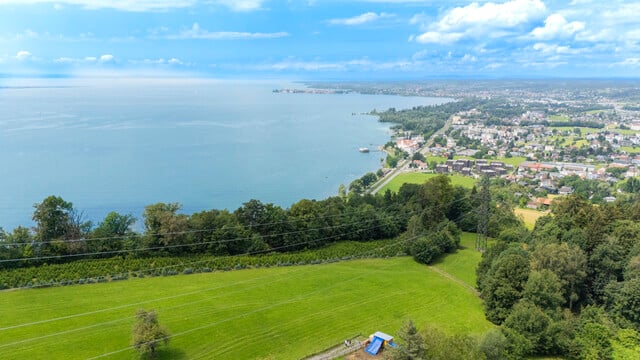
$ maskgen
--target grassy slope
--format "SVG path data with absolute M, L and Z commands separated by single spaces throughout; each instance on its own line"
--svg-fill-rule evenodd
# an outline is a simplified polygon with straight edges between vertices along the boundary
M 537 219 L 549 213 L 548 211 L 540 211 L 531 209 L 515 208 L 514 213 L 518 216 L 522 216 L 524 222 L 526 227 L 531 231 L 534 227 Z
M 383 194 L 388 189 L 393 192 L 397 192 L 403 184 L 407 183 L 416 184 L 422 184 L 429 179 L 438 175 L 439 174 L 427 173 L 421 173 L 418 172 L 414 173 L 404 173 L 400 174 L 394 178 L 391 182 L 384 186 L 379 192 Z M 473 178 L 460 175 L 450 175 L 451 180 L 453 185 L 460 185 L 464 187 L 470 188 L 474 185 L 476 180 Z
M 323 349 L 358 333 L 367 335 L 377 330 L 395 332 L 408 317 L 419 323 L 431 323 L 450 333 L 482 333 L 493 326 L 484 319 L 481 301 L 467 289 L 407 257 L 382 260 L 360 260 L 321 265 L 250 270 L 141 279 L 101 284 L 30 290 L 0 292 L 0 309 L 7 309 L 0 318 L 0 350 L 3 359 L 47 358 L 52 359 L 86 358 L 125 349 L 106 358 L 113 359 L 135 359 L 134 350 L 127 349 L 135 310 L 139 308 L 156 309 L 160 320 L 175 335 L 168 349 L 161 354 L 163 359 L 192 359 L 205 358 L 228 359 L 253 358 L 294 359 Z M 467 250 L 460 250 L 460 254 L 450 255 L 443 263 L 446 270 L 466 281 L 471 281 L 466 258 L 458 268 L 455 258 Z M 14 325 L 38 322 L 42 323 L 10 329 Z M 47 320 L 60 317 L 69 317 L 54 321 Z
M 433 265 L 443 270 L 461 280 L 472 287 L 476 287 L 476 268 L 481 259 L 481 253 L 475 250 L 476 233 L 463 233 L 461 237 L 461 248 L 453 255 L 447 255 L 437 260 Z

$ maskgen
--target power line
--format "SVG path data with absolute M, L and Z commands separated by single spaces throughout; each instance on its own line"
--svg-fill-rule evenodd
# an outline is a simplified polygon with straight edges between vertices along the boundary
M 0 263 L 18 262 L 34 260 L 44 260 L 70 258 L 77 257 L 103 255 L 111 255 L 144 251 L 171 249 L 191 246 L 208 245 L 216 243 L 225 243 L 230 242 L 251 240 L 252 237 L 216 240 L 205 242 L 182 244 L 167 245 L 142 248 L 116 250 L 108 251 L 90 252 L 74 254 L 56 255 L 23 258 L 1 259 Z M 289 235 L 309 231 L 323 230 L 353 225 L 359 223 L 359 221 L 352 223 L 329 226 L 323 228 L 307 229 L 276 234 L 263 235 L 262 238 L 266 238 Z M 188 230 L 170 233 L 165 233 L 161 235 L 178 235 L 196 232 L 213 231 L 218 229 L 216 228 L 204 230 Z M 469 197 L 469 195 L 465 196 L 445 204 L 439 204 L 442 206 L 449 205 L 463 200 Z M 365 222 L 371 222 L 379 220 L 378 217 Z M 75 241 L 85 241 L 82 239 L 76 239 Z M 260 226 L 266 225 L 255 225 L 255 227 Z M 301 220 L 292 220 L 295 221 L 303 221 Z M 113 237 L 116 238 L 123 238 L 121 237 Z
M 156 250 L 171 249 L 192 246 L 197 246 L 215 244 L 219 244 L 233 242 L 251 240 L 253 237 L 244 237 L 240 238 L 216 240 L 204 242 L 181 244 L 167 245 L 151 247 L 119 250 L 107 251 L 91 252 L 74 254 L 56 255 L 35 257 L 6 259 L 0 260 L 1 263 L 36 260 L 42 260 L 57 259 L 75 257 L 118 254 L 135 252 Z M 315 228 L 262 236 L 264 238 L 297 234 L 312 231 L 324 230 L 338 228 L 352 225 L 360 223 L 367 223 L 375 221 L 379 219 L 373 219 L 362 222 L 359 221 L 351 223 L 337 225 L 320 228 Z M 273 249 L 265 250 L 265 252 L 272 250 Z
M 374 229 L 384 225 L 383 224 L 379 224 L 368 228 L 354 230 L 352 231 L 314 239 L 291 244 L 284 245 L 279 247 L 271 248 L 267 250 L 260 250 L 252 252 L 248 252 L 243 254 L 227 255 L 219 256 L 211 255 L 212 259 L 206 259 L 172 265 L 161 266 L 145 269 L 144 271 L 149 271 L 159 269 L 165 269 L 179 266 L 192 265 L 206 262 L 217 259 L 233 258 L 234 257 L 255 255 L 268 253 L 270 252 L 313 243 L 320 241 L 339 238 L 346 235 Z M 29 286 L 15 288 L 3 290 L 0 290 L 0 294 L 3 291 L 13 291 L 17 289 L 39 288 L 38 284 Z M 126 275 L 130 273 L 129 271 L 116 274 L 110 274 L 113 275 Z M 67 281 L 62 281 L 52 284 L 54 285 L 61 285 Z M 232 241 L 236 239 L 231 239 L 228 241 Z M 139 272 L 143 270 L 137 270 Z
M 66 243 L 113 240 L 128 240 L 133 236 L 137 235 L 142 236 L 157 236 L 180 235 L 205 232 L 214 231 L 219 228 L 209 228 L 207 229 L 195 229 L 170 232 L 147 233 L 143 234 L 134 233 L 126 235 L 111 236 L 107 237 L 87 238 L 83 238 L 40 241 L 18 242 L 0 242 L 0 246 L 22 246 L 38 244 L 48 244 L 61 242 Z M 265 223 L 261 223 L 250 225 L 243 225 L 241 224 L 227 227 L 227 229 L 258 228 L 273 225 L 297 223 L 304 221 L 303 219 L 287 219 L 287 220 Z M 349 216 L 359 214 L 359 211 L 353 211 L 338 214 L 319 216 L 312 217 L 312 219 L 324 219 Z M 385 211 L 395 207 L 398 204 L 393 204 L 376 210 L 379 211 Z M 470 197 L 468 195 L 462 198 Z M 209 210 L 213 212 L 217 210 Z
M 180 294 L 133 303 L 126 304 L 114 307 L 56 318 L 41 321 L 22 324 L 1 328 L 0 331 L 4 331 L 27 326 L 37 325 L 50 322 L 70 319 L 76 317 L 94 315 L 98 313 L 106 312 L 160 301 L 173 299 L 197 294 L 240 284 L 253 282 L 274 277 L 274 275 L 269 275 L 258 278 L 254 278 L 240 282 L 234 283 L 227 286 L 218 286 Z M 7 344 L 0 345 L 0 348 L 18 345 L 29 342 L 41 339 L 88 329 L 102 325 L 109 324 L 132 318 L 134 316 L 127 316 L 127 317 L 116 319 L 79 328 L 22 340 Z M 399 241 L 373 249 L 362 252 L 361 255 L 378 251 L 387 247 L 394 246 L 403 241 Z M 191 302 L 185 303 L 169 307 L 168 309 L 187 306 L 204 301 L 203 299 Z M 293 271 L 282 274 L 282 276 L 301 271 L 302 267 Z M 263 286 L 265 283 L 261 283 L 256 286 Z M 211 300 L 209 297 L 205 300 Z M 321 271 L 320 267 L 317 271 Z M 246 288 L 241 290 L 246 291 Z M 225 293 L 227 296 L 229 293 Z
M 23 324 L 10 327 L 1 329 L 0 330 L 6 330 L 12 328 L 27 326 L 37 324 L 35 323 L 26 323 L 28 324 Z M 96 312 L 90 312 L 92 313 L 76 314 L 71 317 L 84 316 L 82 315 L 92 314 Z M 49 322 L 64 319 L 62 318 L 57 318 L 55 319 L 50 319 L 43 322 Z M 461 214 L 458 218 L 453 220 L 454 221 L 460 220 L 462 218 L 467 214 Z M 416 237 L 405 239 L 404 242 L 408 242 L 420 236 L 416 236 Z M 386 246 L 392 246 L 402 241 L 398 241 L 388 245 Z M 305 243 L 307 243 L 314 242 L 318 240 L 316 239 L 317 240 L 312 240 Z M 462 200 L 460 199 L 451 202 L 451 203 Z M 149 300 L 152 301 L 157 301 L 160 299 L 155 299 L 153 300 Z M 125 305 L 116 308 L 126 307 Z M 371 251 L 375 251 L 378 249 L 372 249 L 374 250 L 369 250 Z M 374 228 L 379 226 L 381 225 L 376 225 L 378 226 L 371 227 Z M 190 332 L 195 331 L 193 328 Z M 130 304 L 129 304 L 129 306 L 134 306 Z M 91 325 L 90 327 L 86 327 L 88 328 L 92 327 Z M 39 323 L 43 323 L 41 322 L 36 322 Z M 65 317 L 63 318 L 67 318 L 69 317 Z M 357 232 L 358 230 L 354 231 Z M 20 342 L 21 343 L 25 341 Z M 343 235 L 345 234 L 340 234 Z M 185 264 L 180 264 L 183 265 Z M 186 295 L 181 295 L 184 296 Z
M 94 328 L 101 325 L 109 324 L 132 318 L 131 316 L 123 318 L 117 319 L 91 325 L 75 329 L 63 331 L 58 333 L 50 334 L 38 337 L 22 340 L 9 344 L 0 345 L 0 348 L 4 347 L 17 345 L 32 341 L 50 337 L 58 335 L 62 335 L 82 330 Z M 249 315 L 250 313 L 262 311 L 267 309 L 257 309 L 257 311 L 242 314 L 235 317 L 224 319 L 212 324 L 208 324 L 202 327 L 190 329 L 178 334 L 175 334 L 171 337 L 175 337 L 216 325 L 220 323 Z M 150 302 L 161 301 L 166 299 L 190 295 L 195 293 L 199 293 L 210 290 L 215 288 L 211 288 L 194 292 L 182 294 L 170 297 L 153 299 L 146 302 Z M 408 242 L 422 235 L 418 235 L 414 237 L 402 240 L 374 249 L 364 252 L 364 253 L 376 251 L 386 247 L 393 246 L 403 242 Z M 174 306 L 167 309 L 187 306 L 204 301 L 206 300 L 199 300 Z M 138 305 L 140 305 L 135 303 L 120 306 L 109 310 L 111 310 Z M 101 355 L 97 357 L 107 356 L 130 349 L 130 347 L 116 352 Z M 469 213 L 464 213 L 452 221 L 460 220 L 465 217 Z M 84 314 L 77 314 L 80 315 L 85 315 L 90 313 L 86 313 Z M 254 281 L 257 279 L 253 279 L 250 281 Z M 287 273 L 288 276 L 291 273 Z

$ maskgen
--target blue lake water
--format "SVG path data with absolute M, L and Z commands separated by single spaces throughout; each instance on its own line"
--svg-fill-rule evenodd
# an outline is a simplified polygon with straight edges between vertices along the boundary
M 271 92 L 274 88 L 297 87 L 302 85 L 276 81 L 256 82 L 197 80 L 58 80 L 13 80 L 0 83 L 0 225 L 8 231 L 18 225 L 31 226 L 32 205 L 51 195 L 59 195 L 85 213 L 87 219 L 98 222 L 110 211 L 130 213 L 139 218 L 144 206 L 158 202 L 181 202 L 185 213 L 215 208 L 234 210 L 244 202 L 253 198 L 287 207 L 301 198 L 321 199 L 336 194 L 339 186 L 378 168 L 383 153 L 359 154 L 358 148 L 364 146 L 375 148 L 389 140 L 388 124 L 379 123 L 376 117 L 359 114 L 373 109 L 402 108 L 439 103 L 448 99 L 348 94 L 280 94 Z

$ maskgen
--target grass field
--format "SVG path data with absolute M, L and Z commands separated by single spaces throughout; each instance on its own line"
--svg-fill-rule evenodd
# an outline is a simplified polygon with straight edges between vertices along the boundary
M 435 156 L 427 156 L 426 159 L 428 164 L 430 164 L 434 162 L 438 164 L 440 164 L 445 163 L 448 159 L 447 157 Z
M 549 115 L 549 120 L 551 121 L 564 122 L 568 122 L 570 119 L 570 117 L 566 115 Z
M 636 147 L 624 146 L 619 148 L 621 149 L 620 150 L 626 151 L 628 153 L 640 153 L 640 147 Z
M 514 166 L 515 167 L 519 166 L 520 164 L 521 163 L 527 159 L 524 157 L 512 157 L 510 158 L 500 158 L 496 160 L 491 160 L 488 162 L 498 161 L 503 162 L 506 164 L 510 164 Z
M 581 132 L 581 136 L 583 136 L 586 134 L 593 133 L 595 133 L 606 130 L 604 129 L 580 127 L 579 128 Z M 556 129 L 559 131 L 567 131 L 572 132 L 575 127 L 565 126 L 563 127 L 548 127 L 551 129 Z
M 480 299 L 464 286 L 407 257 L 388 259 L 355 260 L 329 264 L 257 269 L 129 280 L 120 282 L 64 287 L 0 292 L 0 308 L 4 309 L 0 322 L 0 351 L 2 359 L 87 359 L 104 355 L 108 359 L 133 359 L 137 357 L 129 342 L 134 313 L 139 308 L 156 309 L 160 322 L 174 334 L 169 346 L 160 355 L 160 359 L 295 359 L 321 350 L 359 333 L 366 335 L 378 330 L 393 333 L 410 317 L 420 324 L 434 324 L 449 333 L 479 334 L 493 327 L 485 320 Z M 477 259 L 463 248 L 457 254 L 449 255 L 437 265 L 468 282 L 474 282 L 470 264 Z
M 475 287 L 476 285 L 476 268 L 481 259 L 481 253 L 475 250 L 476 233 L 462 233 L 461 238 L 461 246 L 454 255 L 448 255 L 441 258 L 434 262 L 433 266 L 437 267 L 454 276 L 470 286 Z
M 526 227 L 531 230 L 533 229 L 538 218 L 548 214 L 548 211 L 540 211 L 532 209 L 515 208 L 514 213 L 518 216 L 522 216 Z
M 412 184 L 422 184 L 429 179 L 439 175 L 432 173 L 425 173 L 414 172 L 410 173 L 403 173 L 398 175 L 378 192 L 382 194 L 388 189 L 393 192 L 397 192 L 403 184 L 407 183 Z M 472 188 L 476 181 L 474 178 L 464 176 L 457 174 L 447 176 L 449 176 L 453 185 L 460 185 L 467 188 Z

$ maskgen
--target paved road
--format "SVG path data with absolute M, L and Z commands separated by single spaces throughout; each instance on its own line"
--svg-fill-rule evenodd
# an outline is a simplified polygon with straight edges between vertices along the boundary
M 410 160 L 403 160 L 398 166 L 383 178 L 381 182 L 377 183 L 374 187 L 369 190 L 369 193 L 375 194 L 396 177 L 398 174 L 413 171 L 409 168 Z M 425 143 L 422 149 L 418 150 L 424 155 L 427 155 L 428 150 L 432 145 L 436 137 L 437 137 L 445 133 L 451 126 L 453 119 L 452 115 L 445 123 L 443 127 L 430 136 Z

